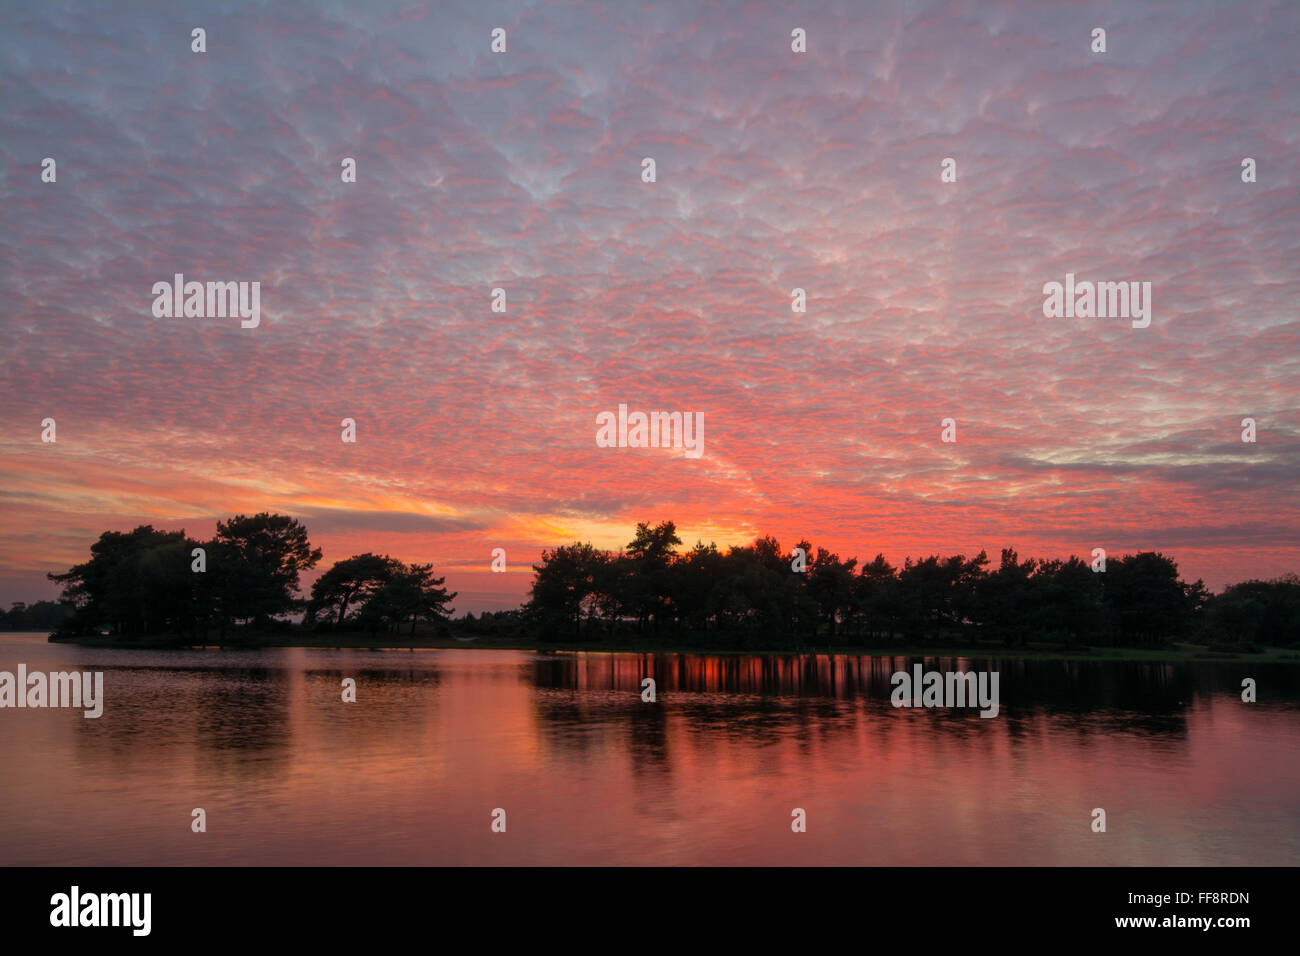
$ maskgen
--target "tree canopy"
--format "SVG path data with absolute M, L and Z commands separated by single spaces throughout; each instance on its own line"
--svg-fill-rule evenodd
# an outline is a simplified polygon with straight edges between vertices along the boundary
M 1178 639 L 1247 640 L 1259 643 L 1289 643 L 1300 638 L 1300 580 L 1294 576 L 1274 582 L 1245 582 L 1213 597 L 1201 582 L 1182 582 L 1175 560 L 1155 551 L 1110 558 L 1103 573 L 1076 555 L 1065 559 L 1022 558 L 1014 548 L 1003 549 L 995 568 L 986 553 L 908 557 L 898 569 L 879 554 L 865 564 L 801 541 L 789 552 L 771 535 L 722 551 L 713 542 L 682 551 L 674 522 L 638 523 L 633 541 L 616 553 L 580 541 L 543 552 L 524 611 L 532 626 L 546 639 L 598 639 L 612 635 L 689 636 L 692 642 L 724 647 L 794 646 L 807 643 L 941 643 L 993 639 L 1012 646 L 1034 639 L 1076 644 L 1155 645 Z
M 1300 577 L 1240 582 L 1213 596 L 1201 581 L 1183 582 L 1174 559 L 1155 551 L 1112 557 L 1101 574 L 1082 558 L 1024 558 L 1013 548 L 1002 549 L 996 567 L 985 553 L 907 557 L 899 568 L 879 554 L 866 563 L 801 540 L 789 551 L 770 535 L 724 550 L 701 541 L 685 551 L 674 521 L 637 524 L 631 542 L 613 552 L 580 541 L 542 551 L 528 599 L 520 611 L 462 620 L 470 633 L 515 632 L 550 641 L 636 637 L 681 638 L 706 646 L 752 648 L 822 645 L 935 645 L 994 640 L 1011 647 L 1032 640 L 1082 644 L 1143 646 L 1190 638 L 1215 643 L 1290 645 L 1300 640 Z M 207 542 L 145 524 L 128 532 L 105 531 L 90 548 L 90 559 L 50 578 L 64 587 L 59 605 L 18 605 L 4 615 L 18 627 L 43 621 L 68 637 L 106 630 L 116 636 L 203 639 L 214 627 L 220 636 L 286 628 L 300 611 L 306 628 L 414 634 L 420 625 L 442 630 L 455 597 L 432 566 L 368 552 L 344 558 L 320 574 L 303 600 L 300 579 L 323 557 L 298 519 L 264 512 L 221 520 Z
M 166 637 L 198 640 L 214 628 L 223 640 L 229 633 L 253 633 L 289 627 L 288 617 L 304 610 L 308 625 L 363 628 L 374 633 L 445 620 L 454 593 L 448 592 L 430 564 L 406 564 L 387 556 L 360 554 L 336 563 L 313 584 L 310 602 L 300 597 L 301 575 L 320 563 L 322 550 L 311 545 L 306 527 L 293 517 L 265 512 L 218 521 L 214 537 L 204 542 L 189 538 L 184 531 L 162 531 L 145 525 L 128 532 L 106 532 L 90 547 L 90 560 L 48 578 L 63 586 L 57 632 L 68 637 L 104 631 L 123 638 Z

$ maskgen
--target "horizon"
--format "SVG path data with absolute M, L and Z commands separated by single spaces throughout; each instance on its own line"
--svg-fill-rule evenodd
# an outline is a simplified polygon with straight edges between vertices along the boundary
M 17 10 L 0 45 L 0 79 L 11 92 L 0 128 L 0 284 L 5 293 L 0 372 L 0 606 L 56 597 L 44 574 L 84 561 L 100 532 L 146 525 L 210 537 L 220 516 L 271 510 L 301 519 L 330 563 L 363 551 L 434 564 L 464 613 L 518 606 L 543 549 L 580 540 L 614 551 L 641 521 L 675 520 L 685 549 L 698 539 L 728 548 L 767 534 L 865 560 L 1015 549 L 1027 557 L 1163 552 L 1211 589 L 1300 571 L 1300 317 L 1300 161 L 1294 144 L 1300 89 L 1292 56 L 1300 31 L 1288 5 L 1055 8 L 1052 4 L 889 7 L 865 17 L 850 4 L 816 3 L 797 11 L 696 9 L 687 3 L 513 10 L 485 4 L 327 8 L 122 9 L 109 18 L 76 3 Z M 158 309 L 154 286 L 184 280 L 260 283 L 257 322 Z M 599 417 L 619 408 L 702 416 L 702 449 L 601 442 Z M 1075 282 L 1139 282 L 1149 325 L 1108 313 L 1048 317 L 1047 286 Z M 508 53 L 490 53 L 488 30 L 508 29 Z M 1106 26 L 1109 52 L 1089 53 L 1088 33 Z M 808 53 L 791 53 L 791 27 L 807 28 Z M 207 29 L 208 52 L 190 53 L 192 27 Z M 507 573 L 489 571 L 493 548 L 506 549 Z M 1242 182 L 1243 156 L 1258 161 L 1258 181 Z M 57 159 L 57 181 L 42 182 L 42 157 Z M 1256 421 L 1257 442 L 1241 441 L 1244 418 Z M 340 178 L 344 158 L 356 159 L 356 182 Z M 57 421 L 57 441 L 41 441 L 46 418 Z
M 950 549 L 903 555 L 899 560 L 882 552 L 862 551 L 830 552 L 841 561 L 856 561 L 855 574 L 859 575 L 880 555 L 899 573 L 908 562 L 919 562 L 932 557 L 943 558 L 957 556 L 973 559 L 982 553 L 987 557 L 987 572 L 996 571 L 1003 550 L 1015 551 L 1019 563 L 1079 560 L 1088 565 L 1094 560 L 1091 556 L 1077 553 L 1061 554 L 1041 554 L 1024 552 L 1012 543 L 1001 547 L 980 549 L 973 552 L 957 552 Z M 445 568 L 434 565 L 434 574 L 447 577 L 447 589 L 458 594 L 449 604 L 453 617 L 490 612 L 519 610 L 527 603 L 532 582 L 536 579 L 535 566 L 542 563 L 543 555 L 540 551 L 535 561 L 528 561 L 523 569 L 510 568 L 506 572 L 490 572 L 496 580 L 499 573 L 509 573 L 528 576 L 527 586 L 516 599 L 511 590 L 495 592 L 495 598 L 502 604 L 470 607 L 456 602 L 463 596 L 452 585 Z M 725 555 L 730 549 L 752 546 L 760 539 L 773 536 L 760 534 L 756 539 L 732 544 L 721 544 L 715 541 L 689 540 L 678 532 L 682 544 L 670 548 L 670 553 L 683 558 L 697 545 L 712 546 Z M 323 553 L 320 562 L 313 568 L 300 573 L 300 595 L 305 598 L 310 595 L 312 584 L 335 563 L 357 555 L 349 555 L 332 558 Z M 1185 573 L 1175 555 L 1157 551 L 1132 551 L 1114 552 L 1107 550 L 1105 557 L 1108 562 L 1140 553 L 1161 554 L 1178 566 L 1179 580 L 1192 585 L 1197 579 Z M 804 536 L 788 542 L 776 539 L 785 557 L 791 557 L 794 549 L 804 543 L 811 545 L 805 556 L 809 562 L 823 545 L 816 541 L 806 541 Z M 1249 581 L 1271 581 L 1282 577 L 1298 575 L 1296 571 L 1289 571 L 1269 578 L 1247 578 L 1229 582 L 1220 588 L 1208 587 L 1211 593 L 1220 594 L 1228 587 Z M 158 531 L 181 532 L 201 543 L 209 539 L 210 535 L 192 535 L 188 529 L 154 528 Z M 628 541 L 612 548 L 593 547 L 611 555 L 625 554 Z M 545 548 L 546 553 L 561 547 L 577 544 L 593 544 L 574 540 L 555 543 Z M 492 597 L 494 592 L 478 591 L 472 593 L 476 601 Z M 385 555 L 409 564 L 414 562 L 401 555 Z M 294 612 L 290 617 L 297 621 L 300 613 Z M 105 529 L 124 532 L 135 529 Z M 54 598 L 42 598 L 37 600 L 56 600 L 57 593 Z M 0 605 L 0 611 L 7 609 L 8 605 Z M 60 586 L 49 582 L 57 590 Z M 90 547 L 86 549 L 88 560 Z M 25 601 L 29 605 L 36 601 Z

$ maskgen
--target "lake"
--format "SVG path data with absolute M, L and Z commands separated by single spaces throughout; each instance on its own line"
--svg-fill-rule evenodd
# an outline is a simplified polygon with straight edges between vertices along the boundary
M 917 661 L 899 657 L 559 653 L 482 650 L 111 650 L 48 644 L 42 634 L 0 634 L 0 671 L 103 671 L 103 716 L 87 720 L 80 709 L 0 709 L 0 865 L 287 864 L 1295 865 L 1300 858 L 1300 667 L 1234 663 L 1164 664 L 924 658 L 927 668 L 999 671 L 1001 710 L 990 720 L 971 710 L 901 709 L 890 705 L 890 675 Z M 1240 701 L 1243 677 L 1258 681 L 1259 703 Z M 655 678 L 657 702 L 642 702 L 641 680 Z M 356 680 L 356 703 L 341 702 L 341 681 Z M 206 811 L 207 832 L 191 832 L 192 809 Z M 1106 810 L 1107 832 L 1091 831 L 1093 808 Z M 791 832 L 793 809 L 806 813 L 806 833 Z M 493 810 L 505 810 L 506 832 L 492 833 Z

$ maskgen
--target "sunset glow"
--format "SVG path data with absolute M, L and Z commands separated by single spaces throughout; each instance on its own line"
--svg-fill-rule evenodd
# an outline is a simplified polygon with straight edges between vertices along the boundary
M 492 58 L 477 9 L 348 8 L 347 22 L 297 6 L 205 17 L 213 51 L 204 58 L 160 54 L 192 26 L 182 11 L 94 24 L 52 5 L 26 8 L 7 26 L 0 74 L 10 102 L 0 140 L 0 284 L 6 292 L 0 329 L 0 602 L 54 597 L 45 574 L 83 560 L 98 534 L 146 523 L 208 537 L 223 516 L 267 510 L 300 517 L 329 562 L 367 550 L 435 564 L 465 611 L 517 606 L 542 549 L 578 539 L 617 549 L 640 521 L 674 520 L 685 544 L 799 538 L 863 559 L 1008 547 L 1046 556 L 1161 549 L 1210 586 L 1300 570 L 1297 476 L 1300 472 L 1300 209 L 1296 124 L 1295 19 L 1276 25 L 1267 7 L 1167 10 L 1159 28 L 1128 29 L 1143 8 L 1108 12 L 1115 53 L 1098 63 L 1081 42 L 1097 13 L 1045 4 L 861 15 L 854 3 L 809 17 L 810 54 L 791 59 L 786 12 L 546 6 L 510 14 L 511 56 Z M 1154 320 L 1143 330 L 1120 318 L 1044 318 L 1042 287 L 1069 274 L 1151 281 Z M 596 446 L 596 414 L 619 406 L 702 411 L 707 427 L 705 453 Z M 150 286 L 180 271 L 201 280 L 260 280 L 262 322 L 152 316 Z M 40 159 L 58 158 L 58 186 L 40 182 Z M 489 575 L 490 553 L 506 548 L 509 573 Z M 357 158 L 357 183 L 340 183 L 340 158 Z M 1258 160 L 1259 182 L 1241 183 L 1241 157 Z M 956 157 L 958 181 L 940 184 L 942 158 Z M 340 420 L 356 419 L 357 444 L 339 442 Z M 1258 443 L 1239 440 L 1245 416 L 1258 421 Z M 58 420 L 57 444 L 40 442 L 44 418 Z M 642 157 L 656 158 L 658 181 L 640 181 Z M 945 417 L 957 420 L 959 442 L 939 441 Z M 490 311 L 492 288 L 506 289 L 508 311 Z M 807 313 L 791 313 L 792 289 L 806 289 Z

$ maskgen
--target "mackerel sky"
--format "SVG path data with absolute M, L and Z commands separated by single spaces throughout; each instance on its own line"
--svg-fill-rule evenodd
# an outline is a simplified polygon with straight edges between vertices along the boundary
M 630 540 L 635 522 L 674 519 L 684 540 L 739 544 L 765 533 L 865 558 L 1002 549 L 1043 556 L 1160 549 L 1213 586 L 1300 570 L 1300 158 L 1300 3 L 1042 3 L 176 4 L 6 4 L 0 68 L 0 602 L 54 596 L 45 574 L 84 559 L 99 533 L 147 524 L 208 537 L 219 517 L 272 509 L 302 518 L 328 563 L 367 550 L 437 565 L 460 592 L 459 611 L 516 605 L 542 548 L 581 539 L 614 549 Z M 1044 318 L 1042 286 L 1070 272 L 1080 280 L 1151 281 L 1154 318 L 1145 330 L 1122 318 Z M 261 327 L 221 318 L 154 318 L 152 284 L 181 272 L 190 281 L 261 281 Z M 704 413 L 705 451 L 597 448 L 595 416 L 618 407 Z M 506 548 L 509 574 L 487 573 L 494 547 Z M 489 52 L 490 30 L 507 29 L 507 53 Z M 340 182 L 341 158 L 357 159 L 358 182 Z M 340 442 L 342 418 L 357 420 L 357 444 Z M 940 183 L 942 158 L 957 160 L 957 183 Z M 1241 182 L 1242 157 L 1257 160 L 1258 183 Z M 207 53 L 190 52 L 193 27 L 207 30 Z M 794 27 L 807 30 L 808 53 L 790 52 Z M 1090 32 L 1107 29 L 1107 53 L 1090 52 Z M 1245 416 L 1258 421 L 1258 443 L 1240 441 Z M 945 417 L 958 422 L 957 444 L 939 441 Z M 807 290 L 807 314 L 791 313 L 793 288 Z M 41 443 L 43 418 L 57 419 L 57 443 Z M 57 160 L 57 183 L 41 182 L 42 158 Z M 642 158 L 656 159 L 657 183 L 641 182 Z M 495 286 L 507 290 L 508 312 L 490 311 Z

